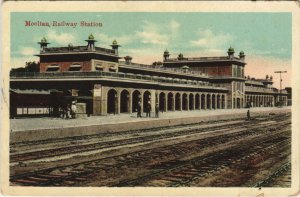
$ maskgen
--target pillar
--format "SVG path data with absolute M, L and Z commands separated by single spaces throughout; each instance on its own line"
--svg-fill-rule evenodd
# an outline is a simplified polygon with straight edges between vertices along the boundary
M 173 102 L 172 111 L 175 111 L 175 103 L 176 99 L 175 101 L 176 94 L 175 93 L 173 94 L 172 92 L 173 96 Z
M 196 94 L 194 94 L 194 102 L 193 109 L 195 112 L 196 108 Z
M 212 109 L 212 94 L 210 94 L 210 109 Z
M 165 93 L 165 97 L 164 110 L 166 113 L 168 110 L 168 93 Z
M 121 93 L 120 92 L 122 91 L 118 90 L 117 93 L 117 99 L 116 100 L 117 104 L 116 102 L 117 109 L 116 110 L 116 114 L 120 114 L 121 102 L 120 103 L 121 97 Z
M 155 90 L 151 90 L 150 93 L 151 99 L 150 97 L 151 108 L 151 112 L 154 113 L 155 113 L 156 98 L 156 94 Z

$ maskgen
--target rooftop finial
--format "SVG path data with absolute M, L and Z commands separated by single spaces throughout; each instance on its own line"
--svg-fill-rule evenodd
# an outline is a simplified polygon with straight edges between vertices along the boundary
M 228 54 L 229 59 L 232 59 L 234 56 L 234 52 L 235 54 L 234 48 L 230 46 L 230 47 L 227 52 Z
M 45 51 L 45 47 L 46 48 L 48 44 L 49 44 L 51 43 L 47 42 L 47 40 L 44 36 L 39 43 L 38 41 L 38 44 L 40 44 L 41 51 Z
M 92 33 L 88 36 L 88 40 L 94 40 L 94 37 Z

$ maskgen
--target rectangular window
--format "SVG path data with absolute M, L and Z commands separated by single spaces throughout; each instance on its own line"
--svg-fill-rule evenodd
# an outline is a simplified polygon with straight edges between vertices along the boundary
M 68 71 L 80 71 L 82 67 L 80 64 L 73 64 L 71 65 L 70 66 L 70 67 Z
M 104 70 L 104 66 L 100 63 L 97 63 L 95 67 L 95 70 L 99 71 L 103 71 Z
M 53 64 L 48 66 L 46 71 L 49 72 L 54 72 L 59 70 L 59 65 L 57 64 Z
M 109 67 L 109 71 L 114 72 L 118 71 L 117 70 L 117 66 L 113 64 L 110 64 Z

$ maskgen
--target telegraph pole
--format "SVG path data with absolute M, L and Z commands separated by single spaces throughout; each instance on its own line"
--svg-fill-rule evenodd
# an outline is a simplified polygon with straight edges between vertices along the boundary
M 279 73 L 280 75 L 280 98 L 279 96 L 280 105 L 281 107 L 283 103 L 282 102 L 282 94 L 281 96 L 282 90 L 282 75 L 280 74 L 285 73 L 287 73 L 287 71 L 276 71 L 273 73 Z

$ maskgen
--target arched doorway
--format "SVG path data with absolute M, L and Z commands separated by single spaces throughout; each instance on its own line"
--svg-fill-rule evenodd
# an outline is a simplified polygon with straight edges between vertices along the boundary
M 222 95 L 222 109 L 225 109 L 225 97 L 226 96 Z
M 241 102 L 239 97 L 238 99 L 237 97 L 236 102 L 237 108 L 240 108 L 240 102 Z
M 143 97 L 143 110 L 145 113 L 147 108 L 148 102 L 152 101 L 151 100 L 151 95 L 149 91 L 145 91 Z
M 221 101 L 220 96 L 221 95 L 217 95 L 217 109 L 218 109 L 222 108 L 220 106 L 221 104 L 220 101 L 221 103 L 220 99 Z
M 173 102 L 174 100 L 173 95 L 170 91 L 168 94 L 167 105 L 168 103 L 168 111 L 173 111 L 174 103 Z
M 211 107 L 211 95 L 209 94 L 207 94 L 206 104 L 207 104 L 206 108 L 209 109 L 211 109 L 210 105 Z
M 127 113 L 129 112 L 130 96 L 128 91 L 127 90 L 123 90 L 121 93 L 120 106 L 120 112 L 123 113 Z
M 199 94 L 196 94 L 195 97 L 195 109 L 199 110 L 200 108 L 200 98 Z
M 194 96 L 191 92 L 189 95 L 189 110 L 193 110 L 194 108 Z
M 117 112 L 118 108 L 117 110 L 118 103 L 117 105 L 118 100 L 117 97 L 117 92 L 113 89 L 112 89 L 108 91 L 107 98 L 107 113 L 110 114 L 116 114 L 118 111 Z
M 212 108 L 215 109 L 216 109 L 216 97 L 214 93 L 212 96 Z
M 201 109 L 205 109 L 205 94 L 201 94 Z
M 138 106 L 138 104 L 141 100 L 141 93 L 137 90 L 135 90 L 132 94 L 132 112 L 137 112 Z
M 185 92 L 182 96 L 182 110 L 188 110 L 188 102 L 187 95 Z
M 180 93 L 176 93 L 175 100 L 175 110 L 180 110 L 181 106 L 181 98 Z
M 165 107 L 166 96 L 164 92 L 161 92 L 159 95 L 159 110 L 161 111 L 165 111 L 165 109 L 166 105 Z

